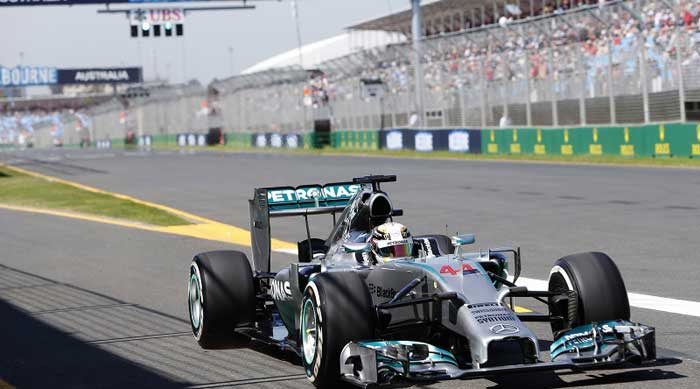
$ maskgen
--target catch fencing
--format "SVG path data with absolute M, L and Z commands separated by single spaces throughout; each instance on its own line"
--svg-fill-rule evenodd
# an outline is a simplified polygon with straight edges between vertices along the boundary
M 612 3 L 603 7 L 584 6 L 559 14 L 512 22 L 504 27 L 497 25 L 424 39 L 422 46 L 425 95 L 424 128 L 452 127 L 487 128 L 504 124 L 508 126 L 547 127 L 659 123 L 696 119 L 700 100 L 700 21 L 688 26 L 682 24 L 680 2 L 640 0 Z M 304 78 L 301 70 L 255 75 L 257 82 L 234 89 L 227 86 L 242 81 L 234 78 L 213 85 L 220 90 L 225 129 L 280 132 L 311 130 L 313 118 L 329 115 L 334 130 L 366 130 L 413 126 L 417 115 L 414 90 L 413 48 L 410 42 L 356 53 L 320 64 L 321 76 Z M 384 92 L 381 97 L 363 96 L 362 79 L 382 80 Z
M 688 3 L 682 0 L 609 1 L 603 6 L 586 5 L 559 13 L 429 37 L 422 41 L 422 60 L 425 110 L 422 115 L 424 129 L 562 128 L 597 128 L 600 133 L 611 127 L 700 120 L 700 19 L 685 25 L 682 15 Z M 91 139 L 118 142 L 130 131 L 138 136 L 148 134 L 172 141 L 177 134 L 203 134 L 213 127 L 227 133 L 298 134 L 312 132 L 318 119 L 329 119 L 334 134 L 349 131 L 372 131 L 399 128 L 415 128 L 418 115 L 414 90 L 413 47 L 409 42 L 362 51 L 322 63 L 313 71 L 294 68 L 275 69 L 213 82 L 208 88 L 193 84 L 153 90 L 149 97 L 113 101 L 93 108 L 88 113 L 92 120 Z M 361 80 L 381 80 L 383 94 L 366 96 Z

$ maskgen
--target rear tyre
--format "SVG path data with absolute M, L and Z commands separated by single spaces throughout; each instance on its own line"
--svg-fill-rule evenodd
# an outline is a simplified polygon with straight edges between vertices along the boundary
M 340 377 L 340 354 L 345 345 L 352 341 L 368 340 L 373 338 L 375 323 L 371 308 L 372 304 L 368 289 L 358 273 L 351 272 L 323 273 L 312 278 L 305 289 L 302 301 L 300 330 L 302 358 L 303 365 L 308 378 L 317 387 L 331 387 L 337 383 Z
M 190 273 L 188 291 L 188 303 L 190 322 L 193 333 L 201 347 L 206 349 L 236 347 L 243 345 L 248 339 L 240 334 L 234 333 L 234 329 L 242 324 L 255 322 L 255 296 L 252 271 L 248 259 L 244 253 L 236 251 L 213 251 L 196 255 L 190 266 Z
M 572 291 L 576 293 L 569 293 L 571 299 L 575 299 L 564 306 L 550 303 L 550 312 L 552 316 L 562 316 L 564 320 L 551 323 L 553 333 L 556 339 L 564 331 L 578 326 L 595 322 L 614 320 L 630 320 L 630 308 L 626 289 L 621 275 L 616 265 L 608 255 L 598 252 L 587 252 L 566 256 L 556 261 L 549 275 L 548 289 L 553 292 Z

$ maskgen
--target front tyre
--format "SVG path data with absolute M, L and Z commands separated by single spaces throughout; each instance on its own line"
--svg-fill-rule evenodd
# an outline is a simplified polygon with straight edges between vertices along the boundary
M 549 275 L 548 287 L 549 291 L 559 293 L 566 291 L 572 291 L 576 293 L 569 293 L 571 298 L 578 297 L 575 301 L 570 301 L 567 308 L 550 303 L 550 315 L 555 316 L 562 316 L 564 320 L 551 323 L 553 333 L 556 338 L 568 329 L 595 322 L 630 319 L 630 309 L 627 292 L 621 275 L 616 265 L 608 255 L 598 252 L 587 252 L 566 256 L 556 261 Z
M 338 382 L 340 375 L 340 353 L 348 342 L 372 339 L 374 331 L 374 316 L 371 309 L 372 303 L 367 287 L 359 274 L 352 272 L 333 272 L 320 274 L 312 278 L 305 289 L 301 307 L 300 330 L 302 361 L 308 378 L 317 387 L 330 387 Z
M 235 347 L 240 345 L 245 339 L 233 330 L 242 324 L 255 322 L 255 296 L 252 271 L 248 260 L 245 254 L 237 251 L 213 251 L 196 255 L 190 266 L 188 289 L 188 307 L 191 327 L 194 335 L 201 347 L 206 349 L 213 348 Z

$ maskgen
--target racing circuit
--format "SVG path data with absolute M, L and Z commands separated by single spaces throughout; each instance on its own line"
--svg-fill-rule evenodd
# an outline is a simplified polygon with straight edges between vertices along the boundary
M 175 208 L 238 227 L 248 229 L 248 202 L 254 187 L 339 181 L 371 173 L 398 175 L 398 181 L 385 187 L 405 215 L 398 219 L 415 233 L 477 233 L 477 247 L 512 245 L 523 249 L 523 278 L 544 281 L 553 262 L 565 254 L 593 250 L 606 251 L 617 262 L 630 292 L 644 296 L 631 296 L 632 320 L 656 327 L 659 363 L 627 370 L 521 374 L 488 379 L 434 383 L 427 387 L 660 387 L 694 388 L 700 384 L 700 289 L 697 285 L 698 224 L 700 177 L 694 169 L 629 167 L 371 157 L 177 151 L 131 152 L 122 151 L 40 150 L 0 153 L 0 162 Z M 231 350 L 201 350 L 192 338 L 185 301 L 187 268 L 194 253 L 217 249 L 240 249 L 249 253 L 249 247 L 51 215 L 0 209 L 0 309 L 4 329 L 1 333 L 0 388 L 59 387 L 311 387 L 297 359 L 265 346 Z M 294 243 L 304 235 L 302 223 L 287 221 L 273 227 L 273 237 Z M 321 216 L 312 224 L 312 235 L 326 236 L 330 222 Z M 544 351 L 552 336 L 547 325 L 534 325 Z M 273 254 L 273 269 L 293 260 L 291 255 L 279 252 Z

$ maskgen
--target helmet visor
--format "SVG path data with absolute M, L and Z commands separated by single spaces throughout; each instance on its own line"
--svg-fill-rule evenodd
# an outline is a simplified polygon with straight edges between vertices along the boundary
M 411 240 L 401 240 L 399 241 L 390 241 L 383 244 L 378 244 L 375 250 L 379 256 L 388 259 L 393 259 L 410 257 L 412 254 L 412 250 L 413 246 Z

